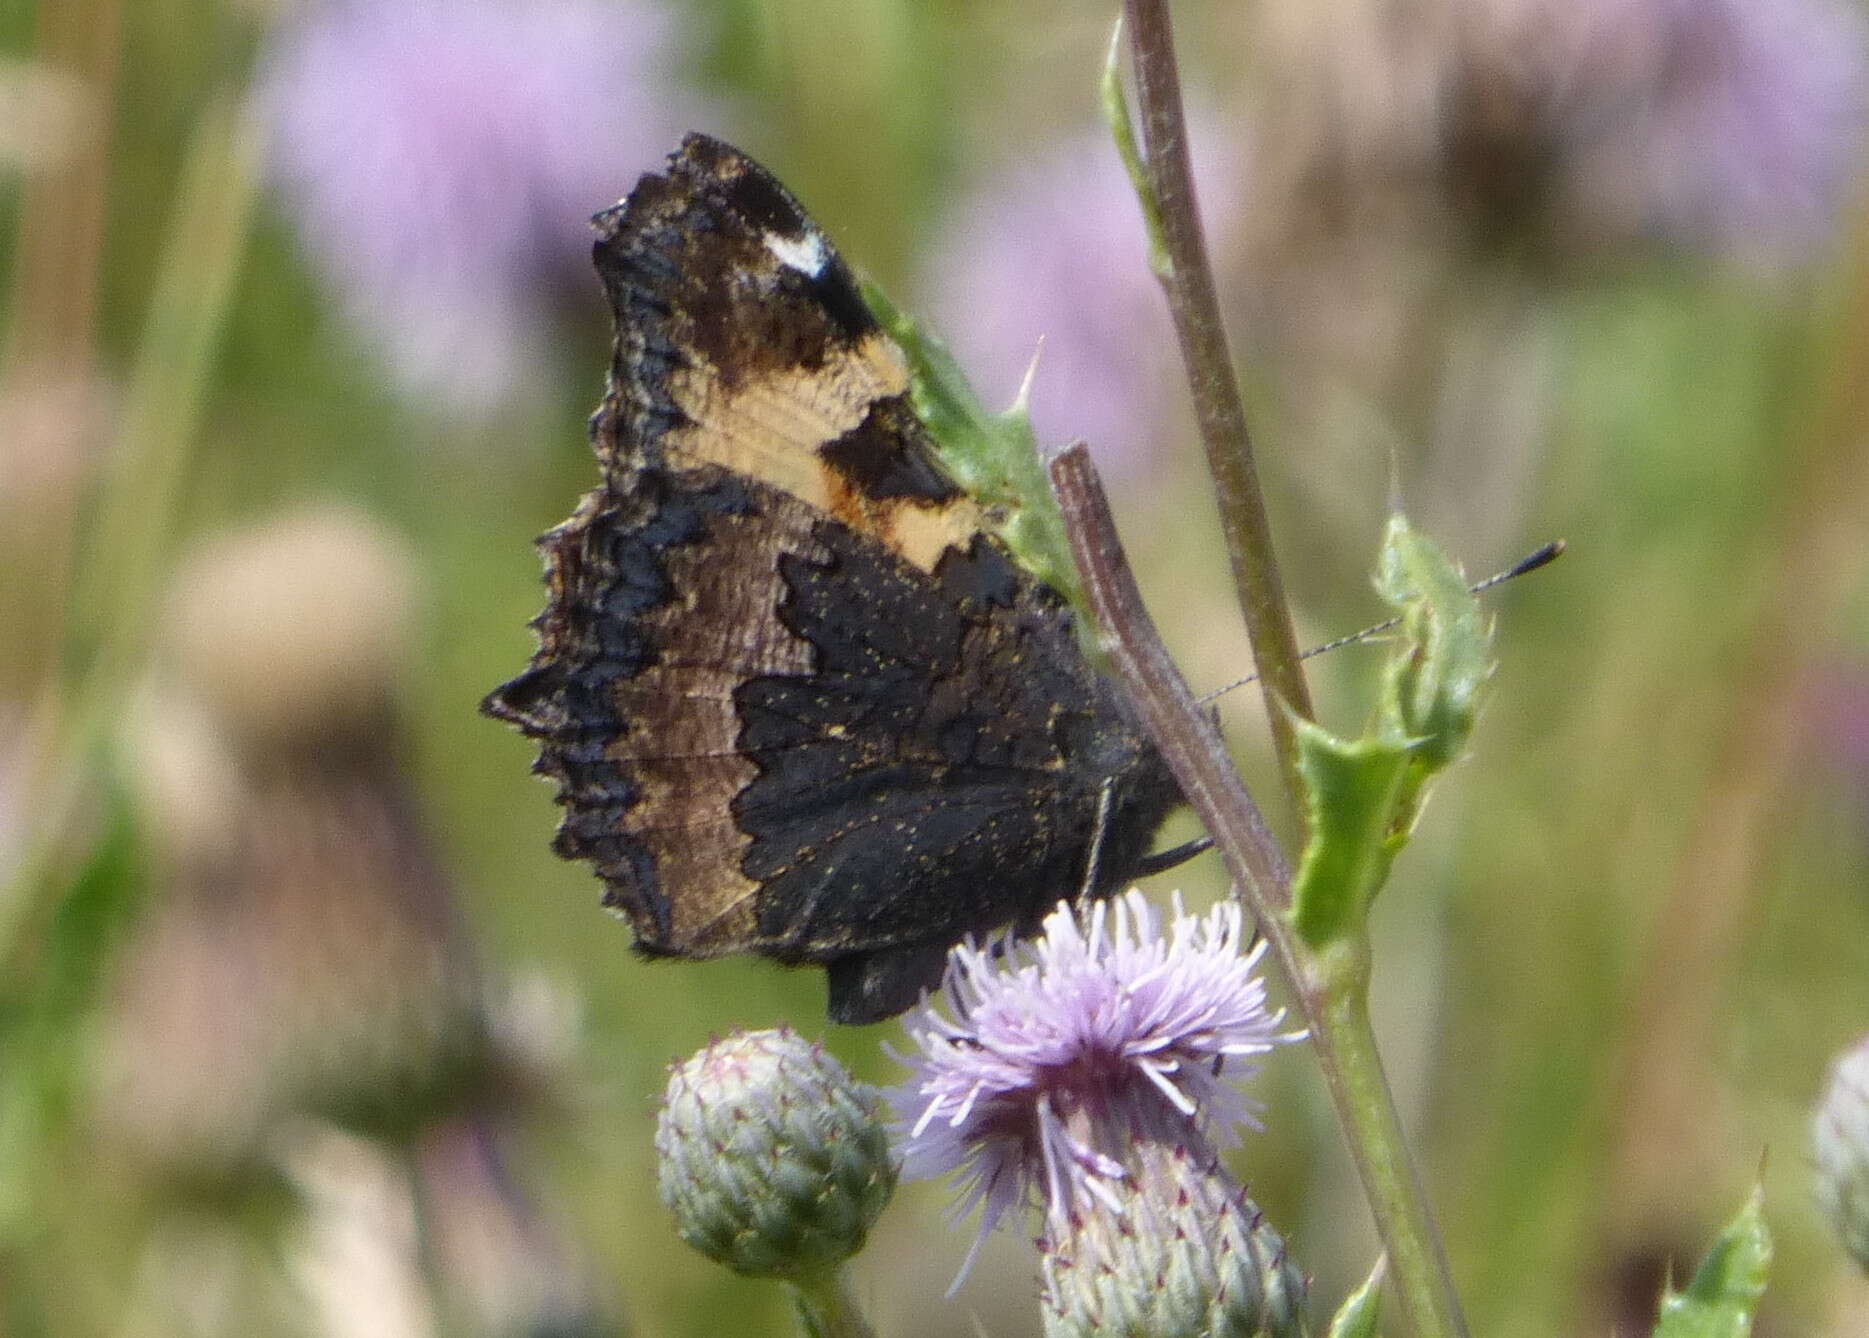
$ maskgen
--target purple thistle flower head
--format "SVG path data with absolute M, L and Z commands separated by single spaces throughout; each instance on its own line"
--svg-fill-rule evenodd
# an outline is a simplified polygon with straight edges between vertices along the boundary
M 263 63 L 256 97 L 271 132 L 271 171 L 302 244 L 335 291 L 344 314 L 377 345 L 404 388 L 465 414 L 497 404 L 546 373 L 553 334 L 568 295 L 588 295 L 594 323 L 597 287 L 589 274 L 589 216 L 611 202 L 672 145 L 686 122 L 683 97 L 664 74 L 679 52 L 672 17 L 651 0 L 604 3 L 581 0 L 324 0 L 281 26 Z
M 1607 126 L 1580 152 L 1576 178 L 1582 202 L 1604 219 L 1624 218 L 1629 231 L 1757 263 L 1780 264 L 1818 248 L 1862 165 L 1866 83 L 1864 28 L 1859 14 L 1831 0 L 1596 0 L 1597 48 L 1632 38 L 1651 60 L 1641 83 L 1601 91 L 1621 96 L 1627 124 Z
M 915 1075 L 891 1094 L 905 1136 L 904 1176 L 929 1178 L 960 1170 L 965 1181 L 956 1216 L 982 1206 L 982 1240 L 1006 1213 L 1039 1195 L 1056 1222 L 1087 1200 L 1107 1198 L 1106 1182 L 1125 1177 L 1129 1151 L 1143 1142 L 1186 1148 L 1202 1157 L 1235 1139 L 1240 1125 L 1257 1127 L 1254 1104 L 1233 1084 L 1257 1071 L 1253 1059 L 1303 1034 L 1279 1030 L 1285 1013 L 1269 1011 L 1257 966 L 1265 945 L 1246 950 L 1242 911 L 1230 901 L 1199 917 L 1176 908 L 1167 931 L 1140 891 L 1076 911 L 1064 903 L 1045 919 L 1042 935 L 1030 943 L 964 944 L 952 951 L 942 1000 L 932 1000 L 906 1023 L 918 1053 L 908 1059 Z

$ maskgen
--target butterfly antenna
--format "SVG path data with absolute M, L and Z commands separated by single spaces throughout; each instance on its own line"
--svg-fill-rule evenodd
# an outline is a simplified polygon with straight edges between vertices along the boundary
M 1510 567 L 1469 586 L 1468 593 L 1476 595 L 1517 577 L 1530 573 L 1556 560 L 1567 548 L 1566 540 L 1558 539 L 1545 544 Z M 1367 640 L 1399 625 L 1403 618 L 1396 616 L 1300 652 L 1299 659 L 1306 659 Z M 1241 686 L 1258 680 L 1259 674 L 1250 674 L 1200 697 L 1198 702 L 1205 704 Z

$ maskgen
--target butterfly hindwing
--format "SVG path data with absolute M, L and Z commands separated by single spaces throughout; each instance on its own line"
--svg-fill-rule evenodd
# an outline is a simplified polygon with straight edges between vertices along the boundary
M 1082 886 L 1100 829 L 1098 893 L 1129 877 L 1178 794 L 1160 759 L 1080 652 L 1064 601 L 1014 562 L 943 468 L 908 400 L 905 358 L 864 306 L 844 264 L 792 197 L 750 160 L 716 141 L 690 135 L 664 175 L 647 176 L 626 203 L 600 217 L 596 258 L 619 322 L 610 385 L 591 430 L 604 477 L 570 519 L 543 537 L 549 595 L 531 668 L 489 696 L 486 708 L 534 737 L 566 810 L 555 848 L 593 864 L 648 954 L 700 957 L 743 951 L 829 967 L 833 1018 L 865 1022 L 900 1010 L 937 979 L 944 950 L 964 935 L 1034 918 Z

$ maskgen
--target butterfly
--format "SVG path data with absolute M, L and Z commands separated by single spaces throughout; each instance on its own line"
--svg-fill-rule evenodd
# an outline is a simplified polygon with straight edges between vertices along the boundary
M 592 865 L 647 956 L 698 958 L 745 952 L 826 969 L 831 1020 L 861 1024 L 899 1013 L 940 980 L 947 950 L 966 935 L 1032 927 L 1062 896 L 1107 896 L 1168 859 L 1147 852 L 1181 795 L 1167 768 L 1114 687 L 1085 660 L 1066 599 L 1018 562 L 947 468 L 911 403 L 909 365 L 825 235 L 770 173 L 724 142 L 694 133 L 621 204 L 597 216 L 594 258 L 616 320 L 610 379 L 589 433 L 602 477 L 568 519 L 540 538 L 549 595 L 530 667 L 486 697 L 482 708 L 538 741 L 536 770 L 555 781 L 564 813 L 553 848 Z

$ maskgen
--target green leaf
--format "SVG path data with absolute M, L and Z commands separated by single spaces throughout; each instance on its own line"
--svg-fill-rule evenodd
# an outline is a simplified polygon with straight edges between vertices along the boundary
M 1294 879 L 1290 923 L 1316 949 L 1359 928 L 1403 841 L 1395 835 L 1395 823 L 1411 773 L 1412 747 L 1408 742 L 1371 737 L 1353 741 L 1340 739 L 1313 723 L 1294 717 L 1299 770 L 1305 784 L 1309 838 Z
M 863 296 L 886 330 L 898 341 L 909 359 L 911 406 L 932 436 L 942 463 L 957 484 L 983 506 L 988 524 L 1027 570 L 1065 596 L 1080 613 L 1080 626 L 1089 627 L 1084 600 L 1065 535 L 1061 514 L 1052 494 L 1025 405 L 1024 392 L 1010 409 L 999 414 L 986 410 L 945 344 L 897 308 L 874 283 L 862 283 Z
M 1346 1298 L 1333 1318 L 1328 1333 L 1328 1338 L 1376 1338 L 1380 1306 L 1381 1286 L 1386 1271 L 1387 1259 L 1385 1255 L 1379 1257 L 1368 1278 Z
M 1663 1298 L 1653 1338 L 1745 1338 L 1751 1330 L 1755 1308 L 1764 1291 L 1773 1252 L 1772 1240 L 1762 1214 L 1762 1189 L 1756 1186 L 1746 1204 L 1727 1226 L 1699 1266 L 1687 1288 L 1679 1293 L 1670 1288 Z
M 1377 590 L 1401 618 L 1403 648 L 1387 665 L 1380 709 L 1380 727 L 1393 736 L 1414 739 L 1424 778 L 1455 760 L 1463 750 L 1491 673 L 1490 640 L 1477 600 L 1459 570 L 1432 541 L 1414 531 L 1399 512 L 1388 521 L 1378 564 Z
M 1304 720 L 1296 721 L 1299 772 L 1305 787 L 1309 838 L 1294 880 L 1291 924 L 1314 949 L 1359 932 L 1368 910 L 1419 816 L 1428 780 L 1462 753 L 1491 672 L 1488 635 L 1476 601 L 1460 572 L 1430 540 L 1416 533 L 1399 513 L 1390 519 L 1378 561 L 1377 588 L 1396 611 L 1400 632 L 1385 669 L 1375 722 L 1361 738 L 1346 741 Z
M 1105 121 L 1138 201 L 1149 241 L 1148 260 L 1152 272 L 1165 281 L 1173 275 L 1173 266 L 1167 252 L 1159 204 L 1136 141 L 1130 112 L 1121 77 L 1121 61 L 1123 21 L 1119 14 L 1113 29 L 1099 86 L 1100 102 Z

